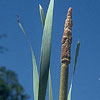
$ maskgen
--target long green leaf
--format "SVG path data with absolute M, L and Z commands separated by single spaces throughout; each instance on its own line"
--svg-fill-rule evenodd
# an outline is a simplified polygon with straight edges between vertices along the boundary
M 31 47 L 32 57 L 33 69 L 33 85 L 34 89 L 33 87 L 34 95 L 34 100 L 38 100 L 38 90 L 39 84 L 38 73 L 36 61 L 32 48 Z
M 52 86 L 51 79 L 50 68 L 49 71 L 49 100 L 53 100 L 52 90 Z M 45 22 L 45 18 L 44 11 L 41 5 L 39 5 L 40 10 L 40 14 L 43 27 L 44 27 Z
M 80 42 L 78 41 L 77 43 L 75 55 L 74 64 L 73 70 L 71 83 L 69 91 L 67 100 L 71 100 L 71 96 L 72 90 L 73 80 L 76 67 L 78 55 L 80 46 Z
M 45 17 L 43 9 L 41 5 L 39 3 L 39 8 L 41 20 L 43 27 L 44 29 L 45 21 Z
M 49 100 L 53 100 L 52 87 L 51 79 L 50 68 L 49 70 Z
M 51 36 L 52 30 L 52 24 L 53 14 L 54 0 L 50 0 L 50 2 L 47 13 L 44 27 L 43 34 L 42 43 L 41 52 L 41 56 L 40 69 L 39 84 L 39 91 L 37 92 L 39 92 L 38 96 L 38 100 L 45 100 L 46 92 L 48 78 L 49 70 L 50 62 L 51 48 L 51 38 L 52 34 Z
M 25 31 L 24 30 L 23 26 L 22 26 L 18 17 L 17 15 L 17 20 L 19 25 L 25 36 L 29 44 L 31 50 L 32 56 L 33 70 L 33 88 L 34 96 L 34 100 L 38 100 L 38 85 L 39 87 L 38 83 L 39 85 L 38 73 L 36 61 L 32 47 L 32 46 L 28 38 L 28 36 L 27 36 Z

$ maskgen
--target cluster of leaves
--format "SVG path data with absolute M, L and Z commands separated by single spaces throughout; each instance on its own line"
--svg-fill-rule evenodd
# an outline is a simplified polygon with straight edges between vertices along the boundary
M 32 47 L 30 42 L 20 22 L 18 17 L 17 15 L 17 20 L 20 27 L 29 43 L 32 55 L 33 69 L 33 88 L 34 96 L 34 100 L 45 100 L 46 92 L 47 85 L 48 79 L 49 76 L 49 100 L 53 100 L 52 92 L 51 79 L 49 67 L 50 67 L 50 62 L 51 46 L 52 30 L 52 26 L 53 12 L 54 4 L 54 0 L 50 0 L 50 2 L 46 16 L 46 19 L 45 17 L 43 9 L 41 5 L 39 5 L 41 18 L 42 23 L 43 27 L 43 34 L 42 41 L 41 54 L 40 69 L 40 75 L 38 76 L 37 66 L 36 61 Z
M 17 75 L 14 71 L 8 70 L 4 67 L 0 67 L 0 100 L 26 100 L 30 97 L 28 95 L 24 93 L 24 89 L 22 85 L 19 83 Z

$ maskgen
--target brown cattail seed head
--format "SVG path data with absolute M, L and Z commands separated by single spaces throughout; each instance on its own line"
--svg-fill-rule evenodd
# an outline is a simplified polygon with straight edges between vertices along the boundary
M 64 31 L 62 39 L 62 46 L 61 59 L 61 63 L 65 63 L 69 64 L 70 62 L 71 57 L 70 53 L 71 49 L 72 37 L 72 8 L 69 8 L 68 10 L 67 17 L 65 21 Z

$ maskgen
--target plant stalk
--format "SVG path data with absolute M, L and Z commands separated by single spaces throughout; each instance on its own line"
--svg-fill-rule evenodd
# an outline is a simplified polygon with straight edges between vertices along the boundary
M 65 20 L 64 33 L 62 39 L 62 45 L 61 60 L 61 70 L 60 83 L 59 98 L 59 100 L 67 100 L 67 96 L 68 92 L 67 94 L 68 86 L 68 81 L 69 67 L 71 56 L 70 52 L 71 50 L 72 36 L 72 8 L 69 8 L 68 11 L 66 21 Z
M 60 89 L 59 100 L 66 100 L 67 98 L 67 90 L 68 86 L 67 88 L 68 84 L 68 78 L 69 68 L 67 64 L 65 63 L 64 62 L 61 66 L 61 70 L 60 83 Z

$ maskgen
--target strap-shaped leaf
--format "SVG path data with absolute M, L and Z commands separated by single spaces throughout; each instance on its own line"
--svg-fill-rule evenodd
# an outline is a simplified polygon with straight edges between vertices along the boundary
M 44 29 L 45 22 L 45 18 L 44 11 L 41 5 L 39 3 L 39 8 L 41 20 L 43 27 Z
M 69 91 L 67 100 L 71 100 L 72 87 L 73 83 L 74 74 L 76 69 L 77 60 L 79 51 L 80 46 L 80 42 L 78 41 L 77 43 L 75 55 L 74 64 L 72 76 L 71 83 Z
M 71 82 L 70 88 L 69 91 L 67 100 L 71 100 L 71 98 L 72 86 L 73 83 Z
M 74 63 L 73 74 L 73 78 L 74 76 L 74 75 L 76 67 L 78 55 L 79 54 L 80 42 L 78 40 L 77 45 L 75 55 Z
M 73 70 L 71 83 L 69 91 L 67 100 L 71 100 L 71 96 L 72 90 L 73 80 L 76 67 L 78 54 L 79 53 L 80 43 L 78 40 L 77 45 L 75 54 L 74 65 Z
M 49 70 L 49 100 L 53 100 L 52 89 L 51 76 L 50 71 L 50 67 Z M 45 21 L 45 18 L 44 11 L 41 5 L 39 5 L 40 13 L 42 24 L 44 28 Z
M 25 31 L 24 30 L 24 29 L 21 24 L 19 19 L 17 15 L 17 20 L 19 25 L 25 36 L 29 44 L 31 50 L 32 56 L 33 70 L 33 88 L 34 96 L 34 100 L 38 100 L 38 85 L 39 87 L 38 83 L 39 85 L 38 73 L 36 61 L 32 47 L 32 46 Z
M 45 100 L 46 92 L 48 78 L 49 70 L 50 62 L 51 48 L 51 38 L 52 34 L 51 36 L 52 32 L 52 26 L 53 12 L 54 4 L 54 0 L 50 0 L 50 2 L 47 13 L 45 21 L 45 23 L 43 31 L 42 45 L 41 50 L 41 54 L 40 69 L 39 84 L 39 89 L 38 100 Z
M 49 70 L 49 100 L 53 100 L 52 87 L 51 79 L 50 68 Z
M 31 47 L 32 57 L 33 69 L 33 86 L 34 96 L 34 100 L 38 100 L 38 90 L 39 84 L 38 73 L 36 61 L 33 50 L 32 49 Z

